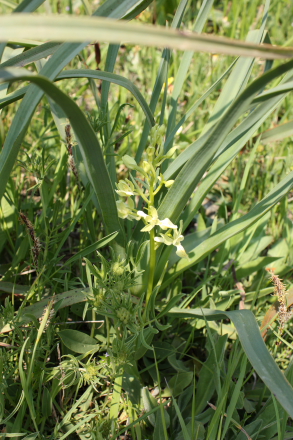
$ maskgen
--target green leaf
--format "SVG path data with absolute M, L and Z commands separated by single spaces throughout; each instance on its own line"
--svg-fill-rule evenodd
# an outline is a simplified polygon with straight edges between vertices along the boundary
M 29 14 L 12 14 L 0 16 L 1 37 L 2 41 L 14 40 L 18 38 L 34 39 L 37 34 L 40 40 L 63 41 L 85 41 L 102 40 L 111 43 L 119 43 L 124 40 L 129 43 L 160 47 L 171 47 L 175 49 L 197 51 L 254 57 L 259 56 L 271 59 L 289 58 L 293 56 L 293 49 L 265 44 L 261 45 L 210 35 L 203 35 L 186 31 L 177 32 L 173 29 L 136 23 L 132 24 L 122 21 L 118 22 L 100 17 L 72 16 L 49 15 L 45 16 Z
M 30 434 L 27 436 L 21 439 L 24 440 L 32 440 L 36 439 L 39 435 L 39 433 L 34 433 Z
M 288 92 L 292 91 L 293 87 L 293 81 L 290 81 L 283 84 L 281 84 L 276 87 L 264 92 L 258 96 L 253 100 L 252 105 L 258 103 L 263 102 L 271 98 L 279 95 L 285 93 L 283 92 Z
M 168 120 L 167 132 L 166 136 L 169 137 L 171 131 L 175 125 L 177 108 L 178 99 L 184 84 L 188 70 L 189 69 L 194 52 L 192 51 L 185 51 L 182 57 L 179 68 L 177 74 L 175 78 L 171 101 L 171 109 L 170 114 Z M 215 0 L 207 0 L 203 1 L 194 26 L 194 32 L 200 34 L 202 31 L 209 14 L 214 1 Z
M 275 396 L 279 402 L 291 417 L 293 417 L 293 389 L 279 368 L 269 352 L 263 340 L 257 323 L 253 314 L 250 310 L 237 310 L 229 312 L 224 312 L 216 310 L 204 309 L 186 309 L 174 308 L 169 313 L 170 315 L 182 318 L 192 317 L 195 318 L 201 318 L 204 316 L 206 320 L 230 319 L 235 326 L 242 346 L 252 366 L 265 384 Z
M 124 14 L 122 18 L 125 20 L 131 20 L 135 18 L 142 12 L 151 4 L 153 0 L 138 0 L 140 1 L 136 1 L 134 6 L 131 8 L 130 8 L 129 12 L 125 13 Z M 116 0 L 117 5 L 116 6 L 116 10 L 120 2 Z M 125 10 L 125 5 L 124 8 Z
M 118 233 L 116 232 L 115 232 L 97 241 L 91 245 L 83 249 L 67 260 L 64 264 L 64 266 L 68 265 L 79 259 L 84 257 L 93 252 L 105 246 L 109 243 L 116 237 Z
M 136 361 L 142 358 L 147 351 L 147 350 L 152 349 L 149 345 L 150 343 L 151 345 L 154 335 L 158 333 L 157 329 L 150 327 L 148 327 L 144 329 L 137 335 L 135 340 L 133 344 L 133 350 L 134 354 L 133 357 Z
M 52 413 L 52 396 L 47 387 L 43 387 L 43 391 L 42 408 L 42 413 L 45 418 L 49 418 Z
M 217 368 L 217 364 L 221 366 L 224 356 L 225 349 L 227 341 L 227 334 L 220 337 L 214 343 L 214 349 L 210 351 L 209 357 L 207 359 L 200 370 L 199 377 L 196 389 L 196 414 L 200 414 L 204 409 L 207 405 L 207 401 L 209 401 L 213 395 L 216 387 L 215 374 L 215 369 Z
M 90 288 L 81 288 L 61 293 L 57 295 L 46 298 L 30 306 L 23 308 L 19 317 L 19 321 L 24 324 L 29 322 L 33 319 L 29 315 L 34 316 L 35 318 L 39 318 L 43 315 L 44 310 L 48 305 L 50 301 L 54 300 L 56 303 L 60 303 L 59 308 L 67 307 L 87 300 L 87 296 L 90 292 Z M 4 328 L 0 329 L 1 333 L 11 330 L 10 326 L 6 325 Z
M 174 405 L 176 414 L 179 420 L 179 421 L 182 431 L 181 430 L 182 438 L 185 440 L 191 440 L 191 436 L 189 434 L 188 430 L 181 413 L 179 408 L 175 399 L 172 399 L 173 405 Z
M 141 392 L 142 396 L 143 405 L 146 412 L 147 411 L 148 412 L 154 409 L 159 407 L 159 405 L 157 401 L 150 393 L 147 387 L 143 387 Z M 152 426 L 155 427 L 156 419 L 156 417 L 154 413 L 153 413 L 147 417 Z
M 0 64 L 0 68 L 13 67 L 19 66 L 23 67 L 33 62 L 46 57 L 53 54 L 57 50 L 61 43 L 48 42 L 41 45 L 28 50 L 18 55 L 13 57 L 6 61 Z
M 162 55 L 160 64 L 157 75 L 156 81 L 153 89 L 151 98 L 150 103 L 150 108 L 154 113 L 160 97 L 160 94 L 168 76 L 168 69 L 170 60 L 171 52 L 170 48 L 164 48 Z M 146 147 L 148 136 L 150 131 L 150 127 L 145 123 L 141 136 L 140 141 L 136 154 L 136 160 L 138 164 L 141 159 L 145 147 Z M 171 28 L 179 28 L 187 5 L 187 1 L 181 1 L 173 19 L 171 24 Z
M 183 390 L 189 386 L 193 378 L 193 372 L 180 372 L 173 376 L 168 382 L 168 386 L 166 390 L 164 392 L 164 397 L 171 396 L 176 397 L 180 395 L 183 391 Z
M 279 141 L 293 135 L 293 121 L 288 121 L 290 122 L 285 123 L 263 133 L 261 137 L 261 143 L 266 144 L 273 142 Z
M 96 339 L 93 338 L 82 332 L 75 330 L 67 329 L 69 330 L 61 330 L 58 334 L 62 341 L 64 345 L 74 352 L 79 353 L 86 353 L 92 350 L 97 350 L 99 347 Z
M 237 279 L 242 279 L 247 277 L 251 275 L 255 272 L 259 272 L 260 271 L 267 266 L 271 266 L 272 262 L 276 261 L 280 257 L 271 257 L 268 256 L 264 257 L 260 257 L 256 258 L 251 261 L 244 264 L 237 268 L 236 273 Z
M 1 281 L 0 282 L 0 291 L 2 291 L 13 294 L 11 293 L 25 294 L 29 291 L 30 287 L 25 285 L 18 285 L 11 282 Z
M 176 358 L 176 353 L 171 354 L 173 355 L 168 356 L 168 360 L 170 364 L 177 372 L 177 373 L 181 373 L 190 372 L 190 369 L 186 367 L 183 361 L 179 359 Z
M 26 12 L 26 13 L 35 11 L 39 6 L 43 4 L 45 0 L 23 0 L 16 8 L 13 12 L 15 13 Z
M 206 177 L 202 180 L 200 185 L 190 203 L 186 208 L 183 215 L 184 223 L 183 231 L 188 226 L 201 205 L 204 198 L 210 189 L 241 149 L 267 118 L 276 108 L 286 95 L 285 93 L 282 97 L 272 98 L 272 100 L 262 104 L 255 110 L 240 124 L 228 135 L 219 149 L 215 156 L 215 161 L 211 167 Z M 175 160 L 172 165 L 174 171 L 176 169 Z M 191 146 L 186 151 L 185 160 L 189 154 L 188 150 Z
M 167 136 L 165 143 L 165 148 L 169 147 L 170 144 L 179 129 L 203 102 L 208 98 L 211 93 L 219 87 L 222 81 L 228 74 L 231 70 L 235 64 L 235 60 L 228 68 L 202 96 L 193 104 Z M 168 172 L 172 174 L 171 167 L 174 163 L 175 161 L 168 167 Z M 0 102 L 1 104 L 1 99 Z
M 206 438 L 204 425 L 196 420 L 194 421 L 191 420 L 186 426 L 186 429 L 188 433 L 192 439 L 194 438 L 197 440 L 205 440 Z M 176 434 L 175 440 L 184 440 L 185 438 L 182 430 L 177 436 Z M 194 432 L 192 433 L 192 428 L 194 428 Z M 195 437 L 192 437 L 192 434 L 195 435 Z
M 218 121 L 238 95 L 244 90 L 248 82 L 255 59 L 256 58 L 247 58 L 241 57 L 236 62 L 231 74 L 226 82 L 216 103 L 209 117 L 208 123 L 205 126 L 202 134 L 208 131 Z M 246 40 L 251 42 L 260 44 L 262 40 L 264 32 L 264 27 L 268 14 L 268 10 L 269 2 L 267 2 L 265 10 L 263 12 L 264 19 L 260 30 L 253 30 L 248 33 Z
M 138 102 L 144 112 L 150 126 L 151 128 L 155 123 L 153 114 L 140 91 L 131 81 L 119 75 L 113 73 L 101 71 L 86 69 L 80 69 L 78 70 L 67 70 L 61 73 L 56 79 L 56 82 L 63 79 L 78 78 L 89 78 L 98 79 L 119 85 L 125 88 L 131 92 Z

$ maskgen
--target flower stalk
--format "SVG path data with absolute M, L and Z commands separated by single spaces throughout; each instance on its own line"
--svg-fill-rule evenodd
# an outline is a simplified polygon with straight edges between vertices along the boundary
M 155 197 L 163 187 L 169 188 L 173 184 L 173 180 L 166 181 L 161 171 L 161 166 L 163 162 L 174 154 L 176 147 L 172 149 L 165 156 L 164 151 L 164 142 L 165 126 L 156 126 L 152 128 L 150 135 L 150 144 L 140 165 L 131 157 L 127 155 L 122 158 L 123 162 L 129 169 L 136 172 L 136 177 L 130 175 L 131 181 L 129 179 L 121 180 L 117 185 L 116 192 L 120 198 L 117 203 L 118 214 L 120 218 L 131 220 L 143 220 L 145 225 L 140 232 L 149 232 L 149 245 L 150 255 L 148 271 L 148 279 L 146 291 L 146 306 L 144 314 L 144 320 L 147 321 L 148 305 L 154 289 L 154 282 L 156 262 L 156 251 L 161 244 L 176 246 L 176 254 L 181 258 L 189 258 L 181 242 L 184 238 L 182 234 L 182 225 L 178 226 L 173 224 L 169 218 L 160 219 L 155 204 Z M 145 210 L 136 210 L 137 201 L 140 197 L 145 205 Z M 166 232 L 161 234 L 160 229 Z

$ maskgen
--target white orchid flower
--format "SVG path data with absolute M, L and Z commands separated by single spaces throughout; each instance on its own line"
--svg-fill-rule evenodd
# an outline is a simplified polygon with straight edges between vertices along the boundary
M 138 215 L 145 220 L 148 224 L 140 231 L 148 232 L 152 230 L 155 226 L 160 226 L 163 230 L 172 229 L 177 229 L 177 225 L 175 225 L 167 218 L 163 219 L 165 220 L 159 220 L 157 210 L 153 207 L 152 206 L 149 210 L 150 214 L 147 214 L 142 211 L 138 211 L 137 214 Z
M 136 162 L 132 157 L 128 155 L 124 155 L 122 158 L 123 162 L 127 167 L 127 168 L 132 169 L 137 169 L 138 167 L 137 163 Z
M 117 184 L 116 185 L 118 189 L 116 190 L 115 190 L 118 195 L 122 197 L 128 197 L 132 195 L 135 195 L 135 192 L 133 183 L 127 179 L 123 180 L 122 180 Z
M 170 235 L 172 234 L 160 234 L 161 237 L 156 237 L 153 239 L 157 242 L 163 243 L 168 246 L 171 245 L 175 246 L 177 248 L 176 253 L 179 257 L 188 259 L 188 256 L 184 248 L 180 242 L 184 240 L 184 236 L 181 234 L 181 230 L 173 230 L 173 236 Z
M 135 208 L 133 200 L 129 197 L 126 203 L 121 200 L 116 201 L 116 204 L 118 212 L 118 216 L 123 219 L 127 218 L 130 220 L 134 220 L 132 219 L 139 220 L 141 216 L 138 216 L 136 211 Z

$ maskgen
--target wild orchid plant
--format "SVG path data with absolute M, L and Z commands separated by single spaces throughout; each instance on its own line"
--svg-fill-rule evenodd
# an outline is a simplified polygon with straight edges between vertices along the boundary
M 137 171 L 135 179 L 130 173 L 131 182 L 129 179 L 122 180 L 118 183 L 116 192 L 122 198 L 117 201 L 118 214 L 120 218 L 132 220 L 143 220 L 145 225 L 140 232 L 148 232 L 150 237 L 150 249 L 149 272 L 146 300 L 147 305 L 153 292 L 154 277 L 156 260 L 156 252 L 158 248 L 162 243 L 168 246 L 172 245 L 176 247 L 176 254 L 182 258 L 189 258 L 181 242 L 185 239 L 182 233 L 182 222 L 179 228 L 167 218 L 163 219 L 159 219 L 158 213 L 155 207 L 155 198 L 164 187 L 168 188 L 172 186 L 174 180 L 165 180 L 163 173 L 161 171 L 161 166 L 166 159 L 170 159 L 175 154 L 176 146 L 171 148 L 167 154 L 164 154 L 164 143 L 165 127 L 156 125 L 150 131 L 149 145 L 145 152 L 145 157 L 140 167 L 133 158 L 127 155 L 123 156 L 123 163 L 131 170 Z M 145 205 L 145 211 L 136 209 L 135 199 L 139 206 L 140 199 Z M 166 233 L 159 232 L 158 237 L 158 227 Z
M 145 338 L 147 334 L 144 330 L 150 330 L 149 336 L 157 332 L 154 328 L 149 327 L 152 320 L 149 315 L 148 306 L 154 290 L 154 279 L 156 260 L 156 252 L 162 244 L 175 246 L 177 255 L 182 258 L 189 258 L 181 242 L 184 240 L 182 233 L 182 222 L 179 228 L 167 218 L 160 220 L 155 204 L 155 196 L 165 187 L 169 188 L 173 184 L 173 180 L 165 180 L 161 167 L 162 163 L 174 154 L 176 147 L 172 148 L 167 154 L 163 154 L 165 127 L 156 125 L 151 130 L 146 154 L 139 166 L 134 159 L 127 155 L 123 156 L 123 162 L 129 170 L 137 172 L 134 178 L 130 173 L 130 179 L 126 178 L 118 183 L 116 191 L 120 198 L 117 202 L 118 213 L 120 218 L 138 221 L 142 219 L 145 225 L 140 231 L 149 233 L 149 256 L 148 279 L 144 295 L 139 299 L 133 297 L 128 291 L 137 283 L 137 277 L 140 273 L 137 267 L 131 268 L 127 259 L 122 260 L 113 253 L 113 261 L 108 261 L 100 254 L 101 264 L 99 268 L 86 259 L 89 280 L 93 276 L 92 292 L 89 296 L 89 301 L 95 310 L 103 315 L 112 322 L 115 334 L 112 340 L 108 340 L 107 347 L 113 369 L 118 374 L 134 355 L 140 357 L 137 353 L 136 340 L 140 340 L 145 350 L 151 348 Z M 145 301 L 144 313 L 142 313 L 144 299 Z M 145 208 L 137 209 L 144 204 Z

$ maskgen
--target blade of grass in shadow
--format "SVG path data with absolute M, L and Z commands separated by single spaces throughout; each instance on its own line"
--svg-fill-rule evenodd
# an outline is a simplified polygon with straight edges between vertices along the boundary
M 250 310 L 237 310 L 229 312 L 224 312 L 216 310 L 204 309 L 186 309 L 174 308 L 170 310 L 169 315 L 176 317 L 183 318 L 191 317 L 196 318 L 202 318 L 203 316 L 208 320 L 230 319 L 235 326 L 243 349 L 247 356 L 252 366 L 265 384 L 275 396 L 279 402 L 291 417 L 293 417 L 293 389 L 279 368 L 269 352 L 263 340 L 257 323 L 253 314 Z
M 32 74 L 25 70 L 12 68 L 8 70 L 0 70 L 0 78 L 4 81 L 14 82 L 18 80 L 29 81 L 36 84 L 52 99 L 60 106 L 69 119 L 75 133 L 78 139 L 81 152 L 88 177 L 94 189 L 99 201 L 106 229 L 110 233 L 118 231 L 120 234 L 116 239 L 122 246 L 124 242 L 117 211 L 114 193 L 98 139 L 86 117 L 75 102 L 60 90 L 46 78 Z
M 29 123 L 34 113 L 36 107 L 43 95 L 43 91 L 33 85 L 31 85 L 19 107 L 8 132 L 0 157 L 0 178 L 1 182 L 0 191 L 0 200 L 2 199 L 10 174 Z M 40 74 L 47 77 L 52 80 L 57 76 L 60 72 L 86 45 L 86 43 L 64 43 L 56 51 L 41 70 Z M 94 15 L 104 16 L 118 19 L 131 11 L 135 7 L 145 2 L 138 0 L 108 0 L 101 6 L 97 10 Z
M 131 8 L 130 8 L 129 12 L 128 12 L 122 16 L 122 19 L 125 20 L 131 20 L 135 18 L 141 13 L 151 4 L 153 0 L 139 0 L 141 1 L 135 3 L 138 3 Z
M 146 9 L 150 4 L 153 0 L 110 0 L 101 5 L 97 11 L 92 15 L 98 15 L 98 16 L 120 18 L 124 20 L 131 20 Z
M 49 42 L 41 45 L 28 50 L 0 64 L 0 68 L 13 67 L 19 66 L 23 67 L 37 60 L 48 57 L 48 56 L 53 54 L 57 50 L 61 43 Z
M 181 170 L 176 178 L 174 183 L 166 195 L 158 209 L 159 218 L 168 218 L 175 223 L 181 214 L 191 195 L 203 175 L 211 164 L 214 156 L 231 129 L 237 121 L 240 116 L 245 112 L 252 101 L 259 91 L 267 84 L 274 79 L 285 73 L 293 68 L 293 60 L 286 63 L 275 68 L 263 75 L 248 86 L 235 101 L 214 127 L 210 130 L 209 135 L 206 141 L 195 153 L 188 161 Z
M 130 91 L 138 102 L 144 113 L 147 119 L 147 122 L 150 127 L 154 125 L 154 119 L 153 114 L 140 91 L 131 81 L 119 75 L 108 72 L 86 69 L 80 69 L 76 70 L 67 70 L 61 73 L 54 81 L 59 81 L 64 79 L 79 78 L 88 78 L 99 79 L 109 83 L 113 83 L 123 87 Z M 0 109 L 11 103 L 23 97 L 28 89 L 28 86 L 21 88 L 1 99 L 0 100 Z
M 293 135 L 293 121 L 290 121 L 286 123 L 278 126 L 270 130 L 264 132 L 261 137 L 261 141 L 263 144 L 267 144 L 267 143 L 279 141 L 285 139 L 285 138 Z
M 36 10 L 39 6 L 43 4 L 45 0 L 23 0 L 16 8 L 13 12 L 15 13 L 26 12 L 32 12 Z

